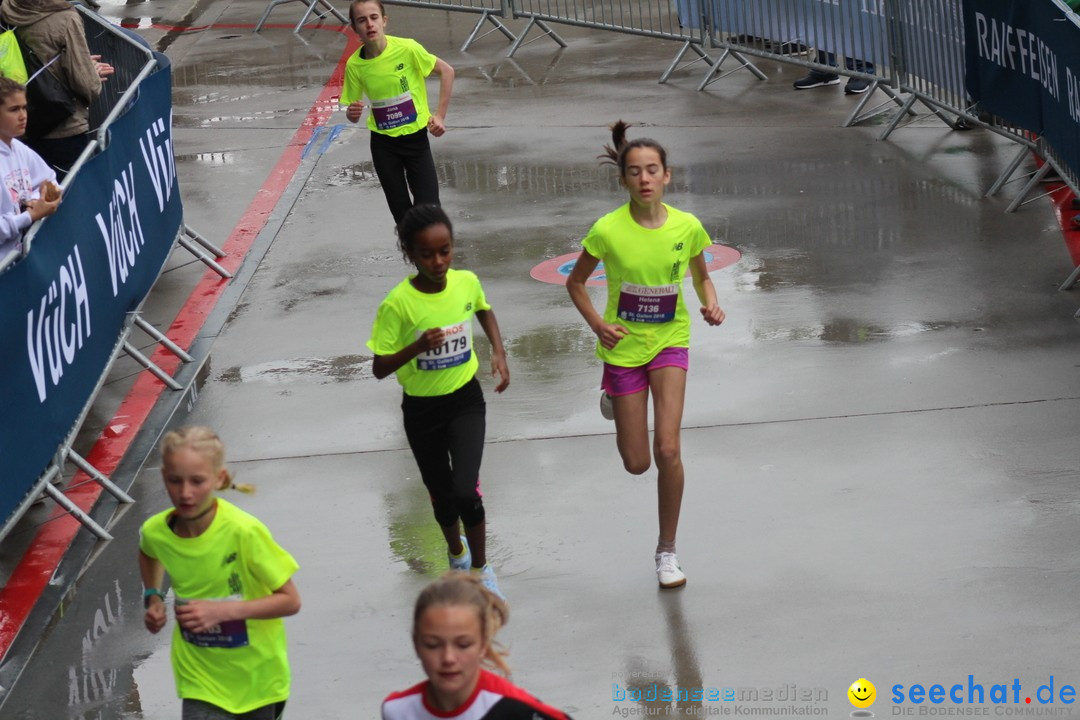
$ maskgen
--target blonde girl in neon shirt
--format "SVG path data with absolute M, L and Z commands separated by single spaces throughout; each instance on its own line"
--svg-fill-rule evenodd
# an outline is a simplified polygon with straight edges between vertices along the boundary
M 279 720 L 290 692 L 290 675 L 283 618 L 300 611 L 300 595 L 291 578 L 299 567 L 291 555 L 281 548 L 260 521 L 214 494 L 233 485 L 224 463 L 224 445 L 209 427 L 189 427 L 165 434 L 162 444 L 162 476 L 173 508 L 150 517 L 140 529 L 139 568 L 144 587 L 145 627 L 157 634 L 168 622 L 162 582 L 168 573 L 174 597 L 176 623 L 171 655 L 178 697 L 182 698 L 182 720 Z
M 648 400 L 653 397 L 654 427 L 653 447 L 658 473 L 659 537 L 654 559 L 661 588 L 682 587 L 687 581 L 677 559 L 675 543 L 684 485 L 680 435 L 688 360 L 690 316 L 683 299 L 682 284 L 688 266 L 692 274 L 694 289 L 701 304 L 700 313 L 708 325 L 719 325 L 724 319 L 702 252 L 712 243 L 699 220 L 662 202 L 671 177 L 664 148 L 652 139 L 626 140 L 627 125 L 621 121 L 612 126 L 613 146 L 605 146 L 604 160 L 618 167 L 620 183 L 629 193 L 629 202 L 598 220 L 582 241 L 583 249 L 567 281 L 569 296 L 598 339 L 596 354 L 604 363 L 601 405 L 604 416 L 615 420 L 618 448 L 626 470 L 634 475 L 646 473 L 651 464 L 648 430 Z M 604 264 L 608 298 L 602 315 L 596 311 L 584 285 L 601 260 Z
M 406 211 L 415 204 L 439 204 L 439 187 L 428 136 L 441 137 L 445 132 L 445 119 L 452 92 L 454 69 L 447 63 L 428 52 L 415 40 L 386 35 L 387 19 L 381 0 L 354 0 L 350 6 L 350 24 L 363 44 L 346 62 L 345 81 L 339 102 L 346 107 L 346 118 L 354 124 L 360 120 L 365 106 L 370 105 L 367 126 L 371 132 L 370 143 L 372 161 L 396 225 L 400 223 Z M 429 111 L 425 78 L 433 72 L 439 76 L 439 100 L 434 114 Z
M 397 229 L 401 254 L 417 268 L 415 273 L 392 288 L 379 306 L 367 346 L 373 353 L 373 374 L 380 380 L 394 373 L 403 390 L 402 407 L 405 433 L 432 503 L 434 515 L 447 542 L 449 567 L 476 573 L 487 587 L 501 597 L 495 573 L 486 557 L 486 514 L 479 481 L 486 426 L 486 403 L 477 376 L 479 365 L 473 345 L 472 320 L 474 315 L 490 342 L 491 375 L 500 378 L 494 392 L 501 393 L 509 386 L 510 378 L 498 323 L 477 276 L 470 271 L 452 269 L 453 235 L 451 221 L 439 205 L 417 205 L 407 212 Z

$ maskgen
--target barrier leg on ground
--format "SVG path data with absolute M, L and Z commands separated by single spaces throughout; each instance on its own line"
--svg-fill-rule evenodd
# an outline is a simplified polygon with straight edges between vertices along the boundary
M 216 257 L 221 258 L 226 256 L 226 253 L 211 242 L 201 234 L 195 230 L 189 225 L 185 223 L 183 226 L 183 232 Z
M 176 242 L 182 247 L 210 268 L 220 276 L 225 279 L 232 279 L 232 274 L 218 263 L 199 247 L 205 239 L 193 241 L 187 237 L 187 226 L 178 234 Z M 223 254 L 217 256 L 222 258 Z
M 461 52 L 467 52 L 470 46 L 476 41 L 484 38 L 496 31 L 500 32 L 512 42 L 516 41 L 517 37 L 509 30 L 499 17 L 495 16 L 493 10 L 485 10 L 475 25 L 461 48 Z M 477 34 L 485 22 L 489 22 L 495 26 L 477 38 Z
M 1062 285 L 1059 288 L 1060 291 L 1066 291 L 1072 289 L 1080 279 L 1080 266 L 1077 266 Z M 1080 317 L 1080 311 L 1078 311 L 1078 317 Z
M 665 84 L 673 72 L 677 69 L 686 68 L 703 61 L 712 64 L 710 56 L 701 48 L 700 44 L 691 40 L 687 40 L 682 45 L 672 62 L 659 79 L 659 84 Z M 688 62 L 680 68 L 679 65 L 687 50 L 693 50 L 698 56 L 697 58 Z
M 317 7 L 323 8 L 316 16 L 316 20 L 323 20 L 331 14 L 344 24 L 348 25 L 348 18 L 343 14 L 327 0 L 271 0 L 264 11 L 253 32 L 260 32 L 273 9 L 280 5 L 292 2 L 303 2 L 308 6 L 301 19 L 294 28 L 293 32 L 298 33 L 308 21 L 311 15 L 315 12 Z
M 711 66 L 696 90 L 701 91 L 709 85 L 724 78 L 733 73 L 743 69 L 748 70 L 760 80 L 765 81 L 768 77 L 742 54 L 730 48 L 725 48 L 723 54 Z M 733 58 L 740 63 L 739 67 L 720 73 L 721 66 L 729 56 Z
M 507 54 L 507 57 L 513 57 L 519 48 L 525 45 L 530 44 L 540 38 L 534 38 L 525 43 L 525 38 L 534 26 L 539 27 L 544 34 L 552 38 L 560 47 L 564 48 L 568 47 L 567 43 L 544 21 L 531 16 L 526 26 L 514 42 Z
M 857 103 L 841 126 L 846 128 L 863 122 L 884 112 L 891 104 L 895 104 L 901 108 L 897 118 L 903 117 L 906 112 L 915 115 L 910 104 L 900 98 L 899 94 L 891 87 L 884 84 L 879 80 L 875 79 Z M 878 90 L 888 96 L 887 100 L 875 106 L 864 113 L 863 109 L 869 102 L 873 93 Z
M 1050 163 L 1046 162 L 1031 175 L 1028 181 L 1018 195 L 1005 210 L 1006 213 L 1014 212 L 1020 206 L 1027 203 L 1049 195 L 1051 193 L 1044 193 L 1032 198 L 1028 197 L 1031 192 L 1043 179 L 1048 174 L 1052 168 Z
M 51 483 L 46 483 L 42 491 L 59 505 L 67 512 L 77 519 L 80 523 L 100 539 L 108 541 L 113 539 L 113 536 L 78 507 Z
M 146 321 L 137 315 L 132 322 L 156 341 L 161 344 L 185 363 L 193 362 L 194 358 Z
M 94 467 L 80 455 L 70 448 L 67 452 L 67 458 L 75 465 L 92 479 L 100 485 L 121 503 L 128 504 L 134 503 L 134 499 L 116 485 L 106 476 Z
M 1004 172 L 998 177 L 985 194 L 984 197 L 991 197 L 997 194 L 1005 184 L 1009 182 L 1011 177 L 1015 173 L 1030 151 L 1027 146 L 1021 146 L 1019 150 Z
M 130 341 L 125 340 L 122 347 L 124 351 L 134 360 L 152 373 L 164 384 L 171 389 L 180 391 L 184 388 L 181 385 L 130 343 Z

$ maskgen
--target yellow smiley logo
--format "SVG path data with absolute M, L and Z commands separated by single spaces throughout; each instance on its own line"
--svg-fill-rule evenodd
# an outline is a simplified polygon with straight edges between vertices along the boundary
M 848 692 L 849 701 L 857 708 L 867 708 L 872 705 L 876 697 L 876 688 L 872 683 L 864 678 L 860 678 L 849 687 Z

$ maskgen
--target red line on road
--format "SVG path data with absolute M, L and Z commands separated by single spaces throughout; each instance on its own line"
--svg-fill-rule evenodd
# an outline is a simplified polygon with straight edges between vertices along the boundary
M 302 152 L 317 127 L 327 123 L 336 105 L 332 100 L 341 92 L 346 59 L 360 46 L 355 36 L 350 36 L 337 66 L 252 202 L 223 245 L 227 255 L 220 263 L 232 272 L 238 268 L 298 169 Z M 4 658 L 33 608 L 40 598 L 80 528 L 78 521 L 57 507 L 40 529 L 0 593 L 0 659 Z M 142 372 L 112 419 L 87 456 L 88 461 L 106 475 L 113 473 L 166 386 L 148 372 Z M 227 286 L 227 282 L 208 269 L 189 297 L 166 334 L 181 347 L 189 348 Z M 88 513 L 100 496 L 102 487 L 82 473 L 77 473 L 65 491 L 75 505 Z M 175 356 L 159 347 L 152 357 L 153 362 L 172 374 L 180 363 Z M 107 428 L 124 428 L 112 434 Z

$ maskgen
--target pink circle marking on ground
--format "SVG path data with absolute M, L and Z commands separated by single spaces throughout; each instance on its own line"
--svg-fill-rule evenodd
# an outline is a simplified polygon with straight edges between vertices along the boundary
M 544 261 L 533 268 L 530 273 L 531 278 L 539 281 L 552 284 L 565 285 L 567 279 L 574 266 L 579 253 L 569 253 Z M 705 249 L 704 253 L 707 267 L 710 272 L 732 265 L 740 259 L 741 253 L 737 250 L 729 246 L 714 244 Z M 585 285 L 595 287 L 603 286 L 607 283 L 602 261 L 590 276 Z

